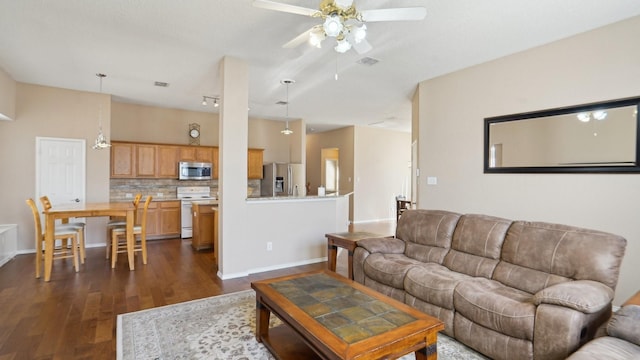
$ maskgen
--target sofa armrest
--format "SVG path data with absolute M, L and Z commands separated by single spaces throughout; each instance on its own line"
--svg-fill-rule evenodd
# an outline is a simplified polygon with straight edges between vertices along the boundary
M 367 239 L 359 240 L 356 246 L 362 247 L 372 254 L 375 253 L 398 254 L 403 254 L 405 250 L 405 241 L 395 238 L 369 238 Z
M 633 343 L 640 346 L 640 306 L 636 305 L 625 305 L 613 315 L 607 326 L 607 333 L 611 336 L 619 338 Z
M 588 314 L 595 313 L 611 305 L 614 295 L 614 291 L 606 285 L 595 281 L 587 280 L 578 280 L 561 283 L 551 286 L 540 291 L 534 295 L 534 301 L 535 305 L 548 304 L 563 306 Z

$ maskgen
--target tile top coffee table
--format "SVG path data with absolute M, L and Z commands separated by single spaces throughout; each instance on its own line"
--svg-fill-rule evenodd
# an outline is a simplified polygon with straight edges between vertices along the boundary
M 355 250 L 358 240 L 369 238 L 392 237 L 394 235 L 384 235 L 367 232 L 344 232 L 340 233 L 328 233 L 324 236 L 327 238 L 328 246 L 328 268 L 332 271 L 336 272 L 336 267 L 337 247 L 345 248 L 348 252 L 348 278 L 353 280 L 353 251 Z
M 414 351 L 417 360 L 437 359 L 437 333 L 445 328 L 443 322 L 400 302 L 327 270 L 318 271 L 253 282 L 252 287 L 256 292 L 256 339 L 261 342 L 279 359 L 364 359 L 397 358 Z M 269 329 L 270 313 L 275 314 L 284 324 Z

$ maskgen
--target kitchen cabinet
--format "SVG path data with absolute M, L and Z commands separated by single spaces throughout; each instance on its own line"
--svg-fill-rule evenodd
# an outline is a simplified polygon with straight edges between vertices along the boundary
M 214 147 L 197 146 L 182 146 L 180 149 L 180 161 L 186 161 L 205 162 L 212 163 L 214 158 L 212 151 Z
M 181 209 L 181 205 L 180 201 L 164 201 L 159 203 L 159 235 L 169 237 L 179 236 L 181 231 L 180 214 Z
M 214 251 L 214 255 L 217 259 L 218 239 L 218 208 L 216 205 L 206 204 L 200 204 L 194 203 L 192 207 L 192 225 L 193 229 L 192 238 L 192 247 L 197 250 L 207 249 L 211 249 Z
M 217 147 L 213 147 L 212 150 L 212 155 L 213 173 L 212 175 L 213 179 L 218 179 L 219 173 L 219 148 Z
M 156 164 L 157 154 L 157 145 L 145 144 L 135 144 L 136 153 L 136 157 L 135 168 L 136 169 L 135 176 L 139 178 L 142 177 L 151 178 L 155 178 L 157 175 L 157 168 Z
M 180 236 L 180 201 L 152 201 L 149 205 L 147 213 L 147 239 L 174 238 Z M 141 207 L 138 211 L 138 218 L 141 222 L 143 209 Z
M 263 179 L 263 155 L 264 149 L 248 149 L 248 179 Z
M 178 162 L 183 161 L 206 162 L 212 163 L 213 167 L 212 179 L 219 179 L 219 148 L 210 146 L 198 146 L 163 144 L 144 143 L 122 142 L 112 141 L 111 154 L 111 178 L 121 178 L 178 179 Z M 262 179 L 263 153 L 264 149 L 248 149 L 247 163 L 248 179 Z
M 178 164 L 180 157 L 180 150 L 181 150 L 179 146 L 165 145 L 158 145 L 157 150 L 157 178 L 167 178 L 176 179 L 178 176 Z
M 135 144 L 129 143 L 122 143 L 112 142 L 111 151 L 111 178 L 130 178 L 135 177 Z

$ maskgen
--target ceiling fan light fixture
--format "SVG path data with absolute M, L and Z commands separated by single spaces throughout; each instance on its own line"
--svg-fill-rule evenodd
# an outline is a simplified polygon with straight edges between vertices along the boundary
M 353 0 L 334 0 L 335 5 L 339 8 L 345 10 L 349 9 L 352 5 L 353 4 Z
M 341 34 L 344 28 L 344 25 L 340 16 L 333 14 L 335 15 L 328 16 L 325 21 L 323 25 L 323 29 L 326 35 L 332 37 L 336 37 Z
M 365 24 L 360 25 L 362 26 L 357 27 L 356 26 L 352 32 L 352 33 L 355 43 L 359 43 L 366 38 L 366 30 L 367 28 Z
M 343 40 L 339 40 L 334 48 L 335 51 L 339 53 L 344 53 L 350 50 L 352 46 L 346 39 L 341 39 Z
M 326 38 L 326 36 L 324 32 L 320 30 L 316 30 L 318 31 L 313 31 L 310 33 L 309 42 L 311 45 L 317 48 L 321 48 L 322 41 Z

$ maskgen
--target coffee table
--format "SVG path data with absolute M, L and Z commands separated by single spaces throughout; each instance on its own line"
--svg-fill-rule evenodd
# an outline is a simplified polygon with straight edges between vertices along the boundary
M 397 358 L 414 351 L 417 360 L 437 359 L 437 333 L 445 328 L 443 322 L 389 297 L 327 270 L 322 270 L 271 279 L 252 282 L 252 287 L 256 292 L 256 338 L 266 346 L 277 359 L 362 359 Z M 270 313 L 275 314 L 284 324 L 269 328 Z
M 384 235 L 367 232 L 343 232 L 339 233 L 329 233 L 325 234 L 328 245 L 328 268 L 332 271 L 336 272 L 337 247 L 345 248 L 348 252 L 348 278 L 353 280 L 353 253 L 357 245 L 357 241 L 368 238 L 393 237 L 393 235 Z

